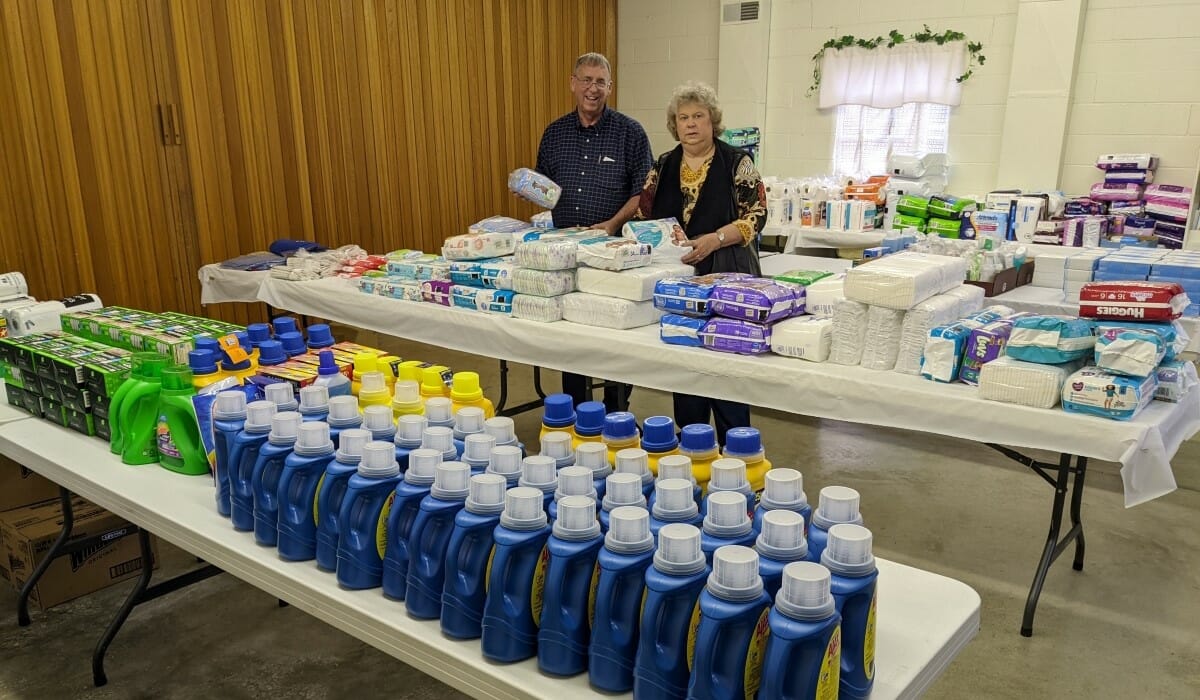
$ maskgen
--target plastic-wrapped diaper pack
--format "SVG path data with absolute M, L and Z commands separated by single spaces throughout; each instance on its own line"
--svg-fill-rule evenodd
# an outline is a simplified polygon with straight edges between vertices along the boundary
M 544 175 L 528 168 L 518 168 L 510 173 L 508 179 L 508 186 L 511 191 L 540 207 L 547 209 L 553 209 L 561 195 L 561 187 Z
M 930 297 L 961 285 L 966 273 L 966 263 L 962 258 L 911 252 L 904 252 L 887 256 L 853 268 L 846 273 L 844 290 L 846 298 L 863 303 L 895 309 L 907 309 Z
M 1098 321 L 1093 324 L 1098 343 L 1107 335 L 1110 340 L 1123 331 L 1134 330 L 1155 333 L 1162 338 L 1165 350 L 1163 361 L 1168 362 L 1173 361 L 1179 353 L 1184 352 L 1190 341 L 1190 337 L 1187 332 L 1177 320 L 1170 323 L 1148 323 L 1121 321 Z
M 959 312 L 962 302 L 960 298 L 951 294 L 939 294 L 916 305 L 905 314 L 894 370 L 901 373 L 913 375 L 919 374 L 921 369 L 921 358 L 930 332 L 933 328 L 951 323 L 961 315 Z
M 450 263 L 439 256 L 428 254 L 400 259 L 389 259 L 386 265 L 386 271 L 389 276 L 410 280 L 421 281 L 435 279 L 450 280 Z
M 380 278 L 369 278 L 365 277 L 360 279 L 360 289 L 376 295 L 396 299 L 402 299 L 419 302 L 423 301 L 421 283 L 416 281 L 390 277 Z
M 902 336 L 902 330 L 906 311 L 891 309 L 885 307 L 871 306 L 867 315 L 867 322 L 861 366 L 868 369 L 886 371 L 893 369 L 897 359 Z
M 805 288 L 805 309 L 807 313 L 819 318 L 831 318 L 838 302 L 845 299 L 844 290 L 845 273 L 839 273 L 812 283 Z
M 1085 282 L 1080 293 L 1080 315 L 1089 318 L 1123 320 L 1142 320 L 1169 321 L 1180 317 L 1189 304 L 1188 297 L 1180 284 L 1173 282 L 1125 281 L 1101 282 Z
M 1126 200 L 1132 200 L 1141 199 L 1143 192 L 1143 185 L 1132 182 L 1115 182 L 1105 181 L 1093 185 L 1089 193 L 1090 198 L 1097 201 Z
M 1116 375 L 1097 367 L 1086 367 L 1069 376 L 1063 387 L 1061 397 L 1064 410 L 1074 413 L 1081 413 L 1119 420 L 1129 420 L 1136 416 L 1154 397 L 1157 387 L 1157 374 L 1141 378 Z
M 929 334 L 923 355 L 921 373 L 925 378 L 944 383 L 954 382 L 958 379 L 965 345 L 973 328 L 963 323 L 954 323 L 933 328 Z
M 833 320 L 828 318 L 820 319 L 808 316 L 783 320 L 773 326 L 770 341 L 770 350 L 776 354 L 809 360 L 815 362 L 823 362 L 829 359 L 832 342 Z
M 452 262 L 450 266 L 450 280 L 455 284 L 484 288 L 501 289 L 511 289 L 512 284 L 511 279 L 514 267 L 510 259 L 491 259 L 485 260 Z
M 1095 349 L 1095 362 L 1096 366 L 1112 373 L 1135 377 L 1145 377 L 1153 374 L 1165 356 L 1166 346 L 1162 336 L 1153 332 L 1136 330 L 1126 330 L 1116 334 L 1105 333 L 1097 337 Z
M 767 279 L 756 278 L 741 280 L 719 282 L 712 290 L 710 305 L 714 314 L 730 318 L 752 321 L 758 323 L 770 323 L 793 315 L 796 294 L 793 290 Z
M 660 338 L 663 342 L 668 344 L 698 347 L 703 347 L 705 341 L 700 337 L 700 333 L 708 321 L 707 319 L 676 314 L 665 314 L 660 320 Z
M 857 365 L 861 363 L 864 347 L 869 307 L 865 304 L 851 300 L 843 299 L 836 304 L 832 319 L 830 362 L 846 365 Z
M 575 291 L 575 270 L 546 270 L 522 268 L 513 269 L 512 284 L 512 290 L 519 294 L 549 297 L 554 296 L 559 296 Z
M 956 315 L 961 318 L 967 316 L 976 312 L 983 308 L 985 297 L 985 293 L 984 288 L 972 285 L 961 284 L 944 292 L 943 293 L 959 300 L 960 304 L 959 309 Z
M 518 267 L 549 271 L 573 269 L 577 266 L 577 258 L 578 240 L 571 238 L 543 238 L 536 240 L 522 243 L 516 249 L 514 259 Z
M 464 308 L 489 313 L 508 315 L 512 312 L 514 292 L 503 290 L 485 289 L 463 285 L 452 285 L 451 290 L 452 302 L 455 307 Z
M 549 229 L 554 227 L 553 216 L 552 211 L 542 211 L 532 216 L 530 222 L 534 228 L 543 229 Z
M 1200 382 L 1197 376 L 1196 366 L 1191 362 L 1175 360 L 1177 361 L 1165 362 L 1158 367 L 1156 373 L 1158 384 L 1155 394 L 1155 399 L 1173 403 L 1178 401 L 1190 390 Z
M 1063 316 L 1029 316 L 1015 320 L 1006 349 L 1008 355 L 1020 360 L 1048 364 L 1058 364 L 1086 357 L 1091 355 L 1096 341 L 1091 322 L 1078 318 Z
M 979 395 L 983 399 L 1047 409 L 1055 407 L 1059 402 L 1063 387 L 1068 377 L 1081 366 L 1082 360 L 1063 364 L 1042 364 L 1021 361 L 1005 356 L 984 364 L 979 371 Z
M 495 258 L 510 255 L 515 251 L 516 241 L 512 234 L 507 232 L 486 232 L 488 233 L 457 235 L 446 239 L 443 244 L 442 253 L 444 258 L 451 261 L 462 260 L 478 260 Z
M 622 228 L 622 236 L 627 239 L 631 239 L 650 245 L 654 262 L 678 263 L 682 257 L 693 249 L 680 244 L 687 240 L 686 235 L 678 221 L 674 217 L 664 219 L 628 222 Z
M 772 280 L 780 284 L 794 288 L 804 288 L 830 276 L 835 273 L 825 271 L 803 270 L 792 270 L 779 275 L 772 276 Z
M 579 268 L 576 272 L 577 289 L 582 292 L 627 299 L 634 301 L 648 301 L 653 299 L 655 285 L 660 280 L 692 274 L 691 266 L 676 264 L 653 265 L 617 272 L 586 267 Z
M 473 224 L 468 227 L 469 234 L 480 234 L 492 232 L 511 233 L 530 228 L 530 223 L 509 217 L 501 216 L 494 216 L 482 220 Z
M 622 330 L 656 324 L 663 313 L 655 308 L 652 302 L 635 302 L 627 300 L 576 292 L 562 296 L 563 319 L 585 325 Z
M 982 367 L 1002 356 L 1011 331 L 1013 322 L 1002 318 L 972 330 L 965 347 L 959 377 L 965 383 L 973 385 L 978 384 Z
M 579 241 L 576 254 L 578 264 L 602 270 L 619 271 L 643 267 L 651 263 L 651 247 L 647 244 L 623 238 L 605 236 Z
M 521 294 L 516 294 L 512 300 L 512 315 L 516 318 L 546 323 L 562 320 L 563 312 L 561 297 L 544 297 Z
M 713 317 L 706 322 L 699 334 L 705 347 L 711 350 L 748 355 L 761 354 L 769 351 L 772 326 L 747 320 L 722 317 Z
M 714 287 L 722 282 L 752 279 L 751 275 L 740 273 L 715 273 L 711 275 L 663 278 L 655 283 L 653 302 L 656 308 L 672 313 L 704 317 L 712 314 L 710 299 Z
M 446 306 L 450 306 L 452 302 L 451 287 L 454 285 L 448 280 L 428 280 L 421 283 L 422 295 L 424 301 L 438 304 Z

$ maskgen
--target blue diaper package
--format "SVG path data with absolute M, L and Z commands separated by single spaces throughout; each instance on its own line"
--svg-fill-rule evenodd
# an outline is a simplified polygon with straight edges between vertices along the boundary
M 655 283 L 653 298 L 655 308 L 672 313 L 700 317 L 711 317 L 710 297 L 715 286 L 719 283 L 752 278 L 752 275 L 741 273 L 715 273 L 710 275 L 666 278 Z
M 1120 332 L 1102 334 L 1097 337 L 1094 356 L 1096 366 L 1114 374 L 1135 377 L 1144 377 L 1154 374 L 1157 367 L 1164 359 L 1166 344 L 1162 336 L 1151 331 L 1137 330 L 1121 330 Z
M 1196 280 L 1200 281 L 1200 265 L 1165 262 L 1157 262 L 1152 265 L 1151 276 L 1157 275 L 1174 280 Z
M 924 378 L 945 383 L 955 382 L 959 377 L 964 349 L 973 329 L 971 325 L 960 323 L 934 327 L 927 338 L 922 358 L 921 373 Z
M 511 314 L 514 291 L 485 289 L 463 285 L 452 285 L 451 290 L 452 305 L 459 308 L 506 315 Z
M 1090 356 L 1095 345 L 1094 327 L 1092 321 L 1066 316 L 1028 316 L 1015 320 L 1006 349 L 1007 355 L 1019 360 L 1043 364 L 1059 364 Z
M 1157 376 L 1153 373 L 1144 378 L 1139 378 L 1116 375 L 1096 367 L 1086 367 L 1071 375 L 1064 384 L 1061 397 L 1064 410 L 1073 413 L 1080 413 L 1118 420 L 1130 420 L 1154 399 L 1157 387 Z
M 1152 265 L 1151 261 L 1144 261 L 1125 259 L 1102 258 L 1097 265 L 1095 279 L 1105 279 L 1113 281 L 1136 280 L 1144 280 L 1150 275 Z
M 464 285 L 474 287 L 484 287 L 481 277 L 483 264 L 498 262 L 497 258 L 490 259 L 451 262 L 449 274 L 451 282 L 457 285 Z
M 1132 330 L 1145 331 L 1157 334 L 1162 338 L 1165 348 L 1164 362 L 1169 362 L 1175 360 L 1178 353 L 1183 351 L 1187 346 L 1190 340 L 1188 334 L 1176 320 L 1170 323 L 1151 323 L 1127 321 L 1105 321 L 1094 322 L 1094 330 L 1099 344 L 1106 335 L 1110 340 L 1123 331 Z
M 691 317 L 678 314 L 666 314 L 660 320 L 660 337 L 663 342 L 669 344 L 697 347 L 703 347 L 704 342 L 699 333 L 708 321 L 703 318 Z

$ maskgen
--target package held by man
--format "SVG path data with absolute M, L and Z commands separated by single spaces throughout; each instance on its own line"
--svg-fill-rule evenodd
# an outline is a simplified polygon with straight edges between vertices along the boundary
M 1083 285 L 1080 294 L 1080 315 L 1089 318 L 1125 320 L 1140 320 L 1169 321 L 1180 317 L 1189 303 L 1188 297 L 1179 284 L 1171 282 L 1128 281 L 1123 282 L 1114 281 L 1110 282 L 1090 282 Z
M 546 176 L 528 168 L 518 168 L 510 173 L 508 179 L 508 186 L 511 191 L 540 207 L 547 209 L 553 209 L 561 195 L 561 187 Z

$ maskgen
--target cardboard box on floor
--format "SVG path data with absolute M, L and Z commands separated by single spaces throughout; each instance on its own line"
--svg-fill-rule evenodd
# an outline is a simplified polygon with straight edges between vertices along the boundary
M 43 610 L 140 575 L 143 564 L 135 528 L 125 520 L 76 496 L 73 500 L 74 524 L 70 544 L 85 542 L 85 546 L 74 553 L 57 557 L 38 583 L 30 597 L 31 606 Z M 0 535 L 3 541 L 2 574 L 18 591 L 58 536 L 63 522 L 58 498 L 0 513 Z M 151 546 L 157 560 L 157 542 L 152 538 Z
M 7 457 L 0 456 L 0 511 L 11 509 L 58 497 L 58 489 L 54 483 L 35 473 Z

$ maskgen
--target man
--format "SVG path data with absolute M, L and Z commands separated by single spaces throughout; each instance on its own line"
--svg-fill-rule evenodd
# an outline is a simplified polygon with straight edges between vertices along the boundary
M 563 191 L 552 213 L 555 228 L 581 226 L 606 230 L 611 235 L 620 235 L 621 228 L 636 212 L 641 192 L 652 163 L 650 142 L 642 126 L 631 118 L 607 107 L 607 99 L 613 88 L 609 61 L 600 53 L 587 53 L 577 59 L 569 85 L 576 102 L 576 109 L 554 121 L 545 129 L 539 146 L 536 169 L 556 182 Z M 590 378 L 563 372 L 562 388 L 577 404 L 590 399 Z M 629 386 L 608 384 L 605 388 L 604 402 L 608 411 L 627 410 Z

